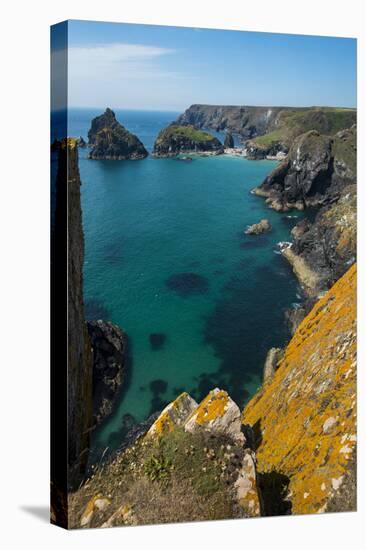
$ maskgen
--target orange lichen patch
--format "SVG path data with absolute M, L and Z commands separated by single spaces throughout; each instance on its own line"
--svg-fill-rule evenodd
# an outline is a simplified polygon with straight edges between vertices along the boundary
M 169 411 L 168 411 L 161 415 L 160 415 L 154 424 L 156 434 L 160 435 L 160 434 L 169 432 L 170 431 L 174 428 L 174 425 L 172 420 L 169 415 Z
M 104 511 L 110 504 L 110 500 L 106 498 L 102 497 L 102 495 L 98 494 L 89 500 L 81 516 L 80 523 L 82 527 L 89 524 L 96 510 Z
M 258 473 L 268 473 L 274 471 L 289 477 L 289 493 L 293 513 L 311 513 L 326 510 L 328 502 L 336 495 L 347 475 L 354 457 L 356 445 L 356 266 L 354 265 L 317 303 L 300 325 L 286 349 L 278 369 L 271 380 L 260 390 L 248 404 L 242 414 L 242 422 L 254 426 L 258 439 L 258 447 L 256 452 Z
M 196 423 L 200 425 L 210 422 L 221 416 L 225 413 L 228 402 L 229 397 L 226 391 L 220 389 L 217 393 L 210 392 L 206 397 L 200 404 L 198 408 L 194 413 Z
M 183 392 L 172 402 L 164 409 L 147 433 L 147 436 L 157 435 L 160 436 L 173 430 L 177 426 L 182 425 L 190 415 L 197 407 L 197 403 L 190 397 L 188 393 Z

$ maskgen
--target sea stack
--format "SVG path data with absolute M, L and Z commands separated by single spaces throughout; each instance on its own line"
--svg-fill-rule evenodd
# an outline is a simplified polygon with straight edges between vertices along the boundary
M 91 150 L 89 156 L 90 159 L 103 160 L 136 160 L 145 158 L 148 153 L 141 141 L 135 135 L 131 133 L 121 124 L 117 120 L 113 111 L 108 107 L 105 112 L 92 120 L 91 127 L 88 133 L 89 146 L 91 146 Z
M 164 157 L 175 156 L 181 153 L 193 153 L 220 154 L 224 151 L 222 143 L 218 139 L 207 132 L 201 130 L 192 125 L 184 125 L 172 124 L 160 132 L 155 142 L 153 153 L 156 156 Z

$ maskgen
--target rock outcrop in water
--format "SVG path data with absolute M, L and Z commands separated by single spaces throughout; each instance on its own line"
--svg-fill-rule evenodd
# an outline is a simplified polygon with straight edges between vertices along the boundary
M 203 131 L 192 125 L 182 125 L 172 124 L 160 132 L 155 142 L 154 147 L 153 154 L 160 157 L 175 156 L 181 153 L 202 153 L 219 154 L 223 153 L 223 147 L 220 141 L 215 137 L 208 133 Z
M 125 374 L 125 369 L 127 338 L 126 334 L 117 326 L 109 322 L 99 320 L 87 322 L 87 327 L 91 343 L 93 354 L 93 407 L 94 421 L 98 424 L 107 416 L 111 413 L 114 401 L 117 393 L 123 381 Z
M 89 155 L 89 159 L 104 160 L 136 160 L 145 158 L 148 154 L 144 146 L 137 136 L 131 133 L 116 120 L 115 114 L 111 109 L 107 108 L 105 112 L 92 120 L 91 127 L 88 133 L 89 145 L 91 148 Z
M 245 234 L 252 235 L 257 235 L 261 234 L 265 232 L 269 232 L 272 228 L 271 229 L 271 225 L 267 219 L 263 219 L 259 222 L 251 225 L 245 230 Z

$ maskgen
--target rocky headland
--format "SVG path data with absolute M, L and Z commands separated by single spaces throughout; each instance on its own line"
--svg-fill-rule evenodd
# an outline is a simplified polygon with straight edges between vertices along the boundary
M 326 135 L 333 135 L 342 130 L 349 128 L 356 123 L 356 109 L 349 109 L 318 107 L 297 108 L 289 107 L 228 106 L 195 104 L 188 108 L 177 120 L 177 124 L 191 124 L 197 127 L 229 132 L 238 135 L 242 142 L 245 143 L 247 158 L 252 159 L 262 159 L 268 157 L 280 157 L 287 154 L 295 138 L 311 129 Z
M 91 127 L 88 133 L 88 143 L 91 148 L 89 155 L 89 159 L 102 160 L 136 160 L 145 158 L 148 153 L 141 141 L 135 135 L 130 132 L 116 120 L 115 113 L 108 107 L 105 112 L 92 120 Z
M 357 134 L 355 124 L 351 127 L 338 132 L 333 136 L 321 134 L 317 131 L 311 130 L 297 137 L 290 149 L 286 159 L 273 170 L 260 186 L 252 191 L 257 195 L 264 198 L 270 208 L 282 212 L 296 209 L 302 211 L 312 207 L 312 221 L 306 218 L 292 229 L 292 242 L 281 245 L 281 252 L 292 266 L 304 292 L 305 306 L 287 314 L 291 324 L 298 323 L 317 298 L 339 279 L 356 260 L 357 244 L 356 240 L 357 220 L 357 165 L 356 161 L 357 149 Z
M 154 156 L 159 157 L 166 157 L 175 156 L 183 153 L 219 154 L 224 152 L 223 146 L 219 140 L 207 132 L 205 132 L 192 125 L 184 125 L 172 124 L 160 132 L 155 142 L 153 152 Z
M 287 211 L 291 209 L 303 210 L 307 207 L 320 206 L 338 199 L 342 190 L 347 185 L 356 182 L 356 129 L 354 125 L 352 128 L 339 132 L 333 137 L 322 134 L 314 130 L 305 133 L 296 138 L 285 160 L 273 170 L 260 186 L 252 191 L 258 195 L 264 197 L 271 208 L 280 211 Z

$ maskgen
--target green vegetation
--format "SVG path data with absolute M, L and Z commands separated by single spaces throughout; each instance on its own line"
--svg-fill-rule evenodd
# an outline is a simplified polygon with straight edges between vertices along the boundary
M 279 114 L 278 123 L 278 128 L 264 135 L 254 138 L 251 142 L 259 147 L 269 147 L 278 142 L 282 142 L 289 146 L 293 140 L 299 135 L 311 130 L 315 130 L 322 134 L 331 136 L 343 129 L 351 127 L 356 121 L 356 110 L 352 109 L 332 108 L 322 108 L 318 108 L 291 110 L 284 110 Z
M 88 502 L 96 495 L 106 495 L 111 502 L 108 512 L 109 516 L 122 505 L 132 509 L 139 523 L 157 523 L 241 517 L 243 512 L 234 505 L 232 487 L 242 460 L 243 449 L 226 436 L 213 436 L 206 432 L 200 432 L 196 434 L 187 433 L 183 429 L 177 428 L 164 436 L 146 440 L 142 439 L 109 462 L 96 469 L 93 474 L 79 490 L 70 497 L 70 517 L 74 518 L 75 527 L 79 526 L 80 517 Z M 102 513 L 96 513 L 91 526 L 96 527 L 101 525 L 106 518 Z
M 352 173 L 356 176 L 357 166 L 357 139 L 356 129 L 349 129 L 342 133 L 342 135 L 335 138 L 333 145 L 333 152 L 336 160 L 344 163 Z
M 162 131 L 159 136 L 157 140 L 157 145 L 165 140 L 175 138 L 182 138 L 198 142 L 208 142 L 213 141 L 217 138 L 208 133 L 198 129 L 191 125 L 171 125 Z
M 172 464 L 171 460 L 163 456 L 159 456 L 151 455 L 144 463 L 144 471 L 146 476 L 152 481 L 161 481 L 167 479 L 171 471 L 174 467 Z

